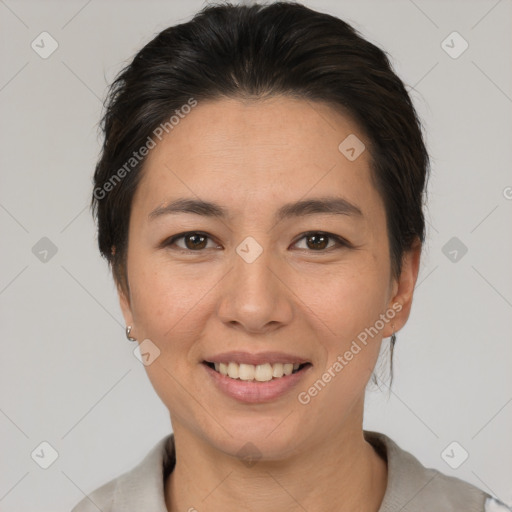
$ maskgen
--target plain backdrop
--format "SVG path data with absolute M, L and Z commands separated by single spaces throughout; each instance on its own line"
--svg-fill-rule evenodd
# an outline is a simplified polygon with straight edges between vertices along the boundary
M 170 431 L 169 414 L 151 387 L 142 364 L 133 356 L 134 345 L 127 341 L 112 279 L 97 250 L 94 225 L 88 208 L 92 175 L 100 145 L 98 126 L 107 85 L 142 46 L 169 25 L 189 20 L 205 1 L 44 1 L 0 0 L 0 132 L 1 148 L 0 217 L 1 239 L 0 296 L 0 509 L 4 512 L 68 512 L 85 494 L 136 465 L 155 443 Z M 425 128 L 433 168 L 429 186 L 428 233 L 411 318 L 399 335 L 395 355 L 395 378 L 391 393 L 385 388 L 368 390 L 365 428 L 386 433 L 426 465 L 469 481 L 512 505 L 512 339 L 512 171 L 512 4 L 511 0 L 452 1 L 345 1 L 313 0 L 303 2 L 309 7 L 339 16 L 389 53 L 396 71 L 407 85 Z M 52 457 L 52 448 L 42 442 L 50 443 L 58 458 L 46 469 L 39 467 Z

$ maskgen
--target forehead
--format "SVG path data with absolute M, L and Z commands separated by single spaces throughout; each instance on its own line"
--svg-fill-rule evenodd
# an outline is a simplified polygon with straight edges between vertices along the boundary
M 337 194 L 362 205 L 362 209 L 372 208 L 372 202 L 380 201 L 371 181 L 369 150 L 361 150 L 368 142 L 359 128 L 349 117 L 341 114 L 325 104 L 286 97 L 275 97 L 270 99 L 245 101 L 232 99 L 201 102 L 177 123 L 149 153 L 144 164 L 143 177 L 137 193 L 148 208 L 163 204 L 173 197 L 191 196 L 223 202 L 245 209 L 251 204 L 280 203 L 296 201 L 309 195 L 317 196 Z M 346 139 L 361 154 L 356 158 L 349 159 L 344 151 Z

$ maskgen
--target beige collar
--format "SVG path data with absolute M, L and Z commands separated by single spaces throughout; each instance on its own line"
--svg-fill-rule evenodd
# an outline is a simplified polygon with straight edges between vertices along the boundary
M 434 469 L 425 468 L 414 456 L 403 450 L 386 435 L 371 431 L 364 431 L 365 438 L 388 463 L 388 479 L 385 496 L 378 512 L 423 512 L 433 510 L 447 512 L 483 512 L 485 499 L 489 496 L 477 488 L 457 478 L 447 476 Z M 158 442 L 137 466 L 96 490 L 86 499 L 90 504 L 89 499 L 106 512 L 139 512 L 144 509 L 154 512 L 167 512 L 164 495 L 164 483 L 169 473 L 173 470 L 175 462 L 174 435 L 170 434 Z M 81 502 L 73 512 L 84 512 L 90 508 L 80 508 Z

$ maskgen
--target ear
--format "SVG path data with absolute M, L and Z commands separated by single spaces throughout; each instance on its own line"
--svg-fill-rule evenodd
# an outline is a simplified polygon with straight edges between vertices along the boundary
M 131 308 L 131 303 L 129 294 L 129 290 L 127 286 L 122 286 L 122 284 L 117 282 L 116 284 L 119 300 L 120 305 L 125 322 L 125 326 L 133 326 L 133 316 Z
M 126 326 L 133 326 L 133 316 L 131 306 L 130 292 L 126 274 L 126 270 L 123 263 L 119 264 L 112 263 L 112 273 L 117 292 L 120 305 Z M 111 248 L 112 257 L 114 257 L 116 253 L 116 248 L 113 244 Z
M 395 280 L 392 287 L 391 298 L 388 307 L 397 312 L 395 316 L 386 326 L 383 333 L 383 337 L 390 337 L 394 333 L 398 332 L 407 322 L 411 309 L 414 291 L 419 271 L 421 253 L 422 245 L 420 240 L 416 239 L 411 249 L 404 253 L 402 261 L 402 270 L 399 278 Z

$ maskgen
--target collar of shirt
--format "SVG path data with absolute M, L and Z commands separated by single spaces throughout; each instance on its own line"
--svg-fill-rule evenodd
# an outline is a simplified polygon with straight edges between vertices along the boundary
M 434 469 L 426 468 L 411 454 L 403 450 L 385 434 L 364 430 L 365 438 L 383 458 L 387 460 L 388 470 L 388 480 L 385 495 L 378 512 L 395 512 L 399 510 L 406 512 L 435 509 L 446 511 L 464 510 L 468 512 L 483 512 L 492 498 L 476 487 L 460 479 L 446 475 Z M 101 487 L 85 499 L 97 510 L 98 505 L 104 512 L 140 512 L 140 510 L 150 510 L 154 512 L 168 512 L 165 503 L 164 484 L 175 464 L 174 434 L 169 434 L 158 442 L 137 466 Z M 89 508 L 81 508 L 80 504 L 71 512 L 88 512 Z M 506 507 L 502 510 L 510 510 Z

